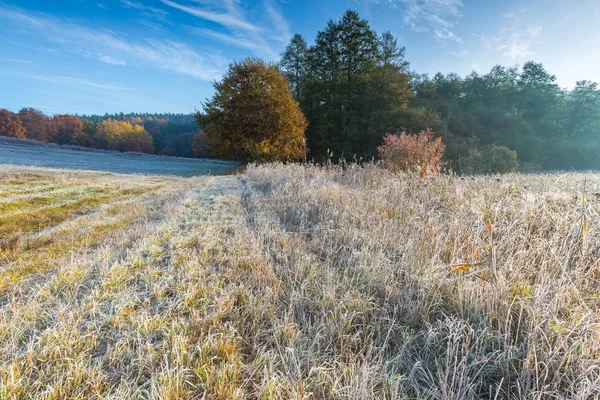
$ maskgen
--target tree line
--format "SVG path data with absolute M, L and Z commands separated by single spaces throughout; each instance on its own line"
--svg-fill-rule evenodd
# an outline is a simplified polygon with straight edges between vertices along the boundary
M 290 82 L 290 87 L 308 121 L 306 134 L 309 156 L 317 160 L 330 153 L 347 158 L 373 158 L 386 133 L 417 133 L 431 128 L 446 146 L 445 157 L 451 168 L 465 172 L 492 172 L 515 168 L 517 156 L 522 170 L 587 169 L 600 168 L 600 91 L 596 82 L 579 81 L 572 90 L 562 90 L 556 82 L 556 77 L 546 70 L 542 64 L 530 61 L 519 67 L 496 66 L 484 74 L 473 72 L 466 77 L 439 73 L 432 77 L 409 71 L 409 64 L 405 59 L 405 48 L 398 45 L 396 38 L 389 32 L 378 34 L 355 11 L 348 11 L 338 21 L 330 20 L 310 46 L 301 35 L 294 35 L 282 56 L 280 66 Z
M 200 132 L 193 114 L 153 114 L 143 113 L 92 115 L 81 115 L 58 114 L 51 117 L 34 108 L 24 108 L 17 113 L 4 109 L 0 109 L 0 136 L 7 136 L 15 138 L 57 143 L 61 145 L 74 145 L 102 149 L 187 157 L 211 157 L 204 134 Z

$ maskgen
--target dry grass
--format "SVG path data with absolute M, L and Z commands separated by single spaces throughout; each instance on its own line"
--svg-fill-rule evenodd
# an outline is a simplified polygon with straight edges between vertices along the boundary
M 161 178 L 17 168 L 0 172 L 0 269 L 0 398 L 17 398 L 288 399 L 292 398 L 487 399 L 599 398 L 600 394 L 600 227 L 595 194 L 600 185 L 600 175 L 519 175 L 475 178 L 394 176 L 376 167 L 323 168 L 293 165 L 253 166 L 241 177 Z

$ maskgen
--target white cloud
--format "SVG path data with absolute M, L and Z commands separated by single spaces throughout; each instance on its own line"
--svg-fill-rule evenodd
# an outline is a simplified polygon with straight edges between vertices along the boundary
M 121 91 L 136 91 L 135 89 L 113 85 L 79 78 L 75 77 L 59 77 L 55 78 L 51 78 L 56 81 L 61 82 L 66 82 L 81 85 L 89 86 L 101 89 Z
M 481 44 L 485 50 L 494 50 L 499 52 L 505 57 L 509 58 L 514 61 L 524 61 L 532 56 L 536 55 L 534 48 L 535 41 L 543 29 L 543 25 L 535 22 L 534 16 L 527 16 L 527 8 L 517 8 L 513 7 L 502 15 L 502 26 L 500 32 L 494 37 L 481 37 Z
M 271 0 L 263 0 L 262 7 L 257 10 L 248 10 L 242 7 L 240 0 L 195 0 L 202 7 L 192 7 L 169 0 L 161 0 L 162 3 L 201 19 L 221 25 L 227 31 L 225 32 L 209 29 L 205 27 L 193 29 L 193 31 L 218 40 L 223 43 L 252 50 L 258 55 L 272 59 L 278 58 L 279 54 L 272 45 L 271 40 L 287 42 L 291 36 L 288 24 Z M 262 17 L 260 21 L 250 21 L 249 14 Z
M 466 57 L 470 54 L 469 53 L 468 49 L 463 49 L 459 51 L 449 51 L 448 53 L 453 56 L 461 59 Z
M 99 60 L 105 63 L 113 65 L 126 66 L 127 64 L 124 60 L 101 54 L 98 57 Z
M 194 16 L 220 24 L 228 28 L 235 29 L 241 29 L 254 32 L 262 31 L 262 28 L 240 19 L 230 13 L 220 13 L 194 7 L 185 6 L 169 0 L 161 0 L 162 3 Z
M 458 43 L 463 41 L 456 35 L 452 29 L 454 25 L 451 20 L 462 16 L 461 10 L 463 6 L 462 0 L 399 0 L 407 6 L 403 22 L 408 25 L 416 32 L 421 32 L 432 31 L 437 39 L 444 40 L 452 40 Z
M 396 9 L 397 11 L 398 7 L 395 2 L 395 0 L 354 0 L 355 2 L 360 3 L 366 3 L 379 4 L 383 3 L 390 7 Z
M 71 84 L 79 86 L 88 86 L 109 91 L 130 92 L 136 91 L 136 89 L 104 83 L 72 76 L 49 76 L 27 73 L 23 73 L 18 71 L 5 69 L 1 69 L 0 71 L 4 74 L 15 76 L 28 79 L 63 85 L 64 84 Z
M 160 15 L 165 16 L 163 15 L 168 15 L 168 12 L 164 11 L 164 10 L 149 6 L 142 4 L 142 3 L 130 0 L 121 0 L 121 4 L 122 3 L 124 7 L 137 9 L 149 12 L 153 14 Z
M 272 25 L 278 32 L 278 37 L 282 38 L 286 42 L 290 39 L 292 35 L 290 31 L 289 25 L 281 14 L 275 7 L 272 0 L 264 0 L 264 7 L 270 20 Z
M 513 20 L 527 12 L 527 8 L 523 8 L 519 9 L 513 9 L 504 13 L 502 16 L 505 20 Z
M 40 36 L 68 47 L 68 51 L 82 54 L 89 57 L 89 48 L 95 49 L 99 55 L 95 56 L 99 61 L 116 65 L 141 66 L 149 65 L 159 71 L 168 71 L 197 79 L 211 81 L 220 77 L 227 65 L 226 61 L 221 58 L 207 54 L 201 55 L 187 45 L 176 41 L 150 39 L 133 41 L 109 30 L 95 30 L 64 20 L 29 16 L 23 12 L 10 11 L 0 7 L 0 18 L 8 19 L 22 23 L 26 23 L 37 30 Z
M 2 8 L 0 8 L 0 18 L 3 18 L 16 21 L 22 22 L 31 25 L 35 26 L 40 27 L 44 25 L 44 23 L 38 19 L 21 13 Z
M 198 28 L 189 26 L 186 28 L 193 33 L 198 34 L 204 36 L 210 37 L 224 43 L 258 52 L 263 50 L 261 46 L 257 43 L 247 38 L 245 38 L 240 35 L 232 35 L 223 33 L 208 29 L 202 28 Z
M 532 47 L 534 41 L 539 35 L 543 28 L 543 25 L 533 25 L 521 30 L 515 29 L 508 29 L 508 35 L 497 38 L 496 41 L 502 44 L 496 47 L 496 50 L 501 51 L 503 55 L 514 60 L 524 60 L 536 54 Z

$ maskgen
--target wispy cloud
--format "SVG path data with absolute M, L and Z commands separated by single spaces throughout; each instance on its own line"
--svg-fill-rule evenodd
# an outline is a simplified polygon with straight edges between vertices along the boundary
M 281 38 L 287 42 L 292 35 L 290 30 L 289 25 L 285 19 L 282 15 L 276 8 L 272 0 L 264 0 L 264 7 L 273 27 L 278 31 L 277 38 Z
M 43 21 L 31 16 L 26 15 L 18 12 L 3 8 L 0 8 L 0 18 L 3 18 L 16 21 L 35 26 L 40 27 L 44 25 Z
M 281 42 L 287 43 L 291 35 L 289 25 L 278 9 L 273 0 L 265 0 L 250 10 L 242 5 L 239 0 L 196 0 L 194 7 L 170 0 L 161 0 L 162 3 L 200 19 L 219 25 L 213 29 L 205 26 L 192 31 L 215 39 L 225 44 L 248 49 L 253 51 L 258 55 L 273 59 L 279 58 L 277 48 L 281 47 Z M 275 47 L 273 41 L 280 42 Z
M 167 30 L 160 23 L 156 23 L 148 20 L 146 19 L 138 19 L 137 22 L 160 33 L 165 33 Z M 163 21 L 161 22 L 165 22 L 167 21 Z
M 168 12 L 164 10 L 149 6 L 146 5 L 142 3 L 130 0 L 121 0 L 121 2 L 123 6 L 128 8 L 132 8 L 144 11 L 149 12 L 156 15 L 168 15 Z
M 224 43 L 234 46 L 247 49 L 258 52 L 262 50 L 261 46 L 257 43 L 248 38 L 245 38 L 238 34 L 234 36 L 233 35 L 215 31 L 210 29 L 187 26 L 186 28 L 191 32 L 199 35 L 212 38 Z
M 124 60 L 113 57 L 107 55 L 99 54 L 98 56 L 98 60 L 108 64 L 122 66 L 126 66 L 127 64 Z
M 55 78 L 51 78 L 56 82 L 64 82 L 88 86 L 100 89 L 110 90 L 117 91 L 136 91 L 136 89 L 108 84 L 75 77 L 59 77 Z
M 452 20 L 462 16 L 462 9 L 463 5 L 462 0 L 399 0 L 406 5 L 406 13 L 402 21 L 408 25 L 416 32 L 432 32 L 438 40 L 452 40 L 461 44 L 462 41 L 453 30 L 454 25 Z
M 496 42 L 501 43 L 496 48 L 497 50 L 502 51 L 504 56 L 508 57 L 514 60 L 524 60 L 536 54 L 532 47 L 534 41 L 539 35 L 543 28 L 543 25 L 532 25 L 534 26 L 529 26 L 524 29 L 511 29 L 503 36 L 496 39 Z
M 228 28 L 235 29 L 242 29 L 246 31 L 258 32 L 262 30 L 261 28 L 248 22 L 238 18 L 230 13 L 225 13 L 215 12 L 195 7 L 190 7 L 168 0 L 161 0 L 162 3 L 194 16 L 220 24 Z
M 212 81 L 220 76 L 228 64 L 221 57 L 209 54 L 200 54 L 185 44 L 169 40 L 141 39 L 134 40 L 109 30 L 95 30 L 68 21 L 39 16 L 33 16 L 21 11 L 14 11 L 0 8 L 0 18 L 12 20 L 21 24 L 25 23 L 36 30 L 38 35 L 67 47 L 69 51 L 78 52 L 89 57 L 90 48 L 97 52 L 95 58 L 102 62 L 115 65 L 142 66 L 149 65 L 158 71 L 167 71 L 198 79 Z
M 397 3 L 396 5 L 395 0 L 353 0 L 357 3 L 362 3 L 360 4 L 369 3 L 378 5 L 380 4 L 384 4 L 392 8 L 397 10 L 398 8 Z
M 0 73 L 4 74 L 27 79 L 41 81 L 59 85 L 70 84 L 78 86 L 86 86 L 109 91 L 130 92 L 138 91 L 135 89 L 96 81 L 70 76 L 50 76 L 28 73 L 7 69 L 0 69 Z
M 463 49 L 459 51 L 449 51 L 448 53 L 453 56 L 457 58 L 462 59 L 466 58 L 469 54 L 469 53 L 468 49 Z
M 8 58 L 10 59 L 6 59 L 5 61 L 13 63 L 21 64 L 25 64 L 29 65 L 34 63 L 33 62 L 29 60 L 18 59 Z
M 9 102 L 5 104 L 21 107 L 28 107 L 26 108 L 32 107 L 39 110 L 43 111 L 50 112 L 58 111 L 58 108 L 43 105 L 37 104 L 24 103 L 16 102 Z
M 485 49 L 499 51 L 504 56 L 516 61 L 522 61 L 536 54 L 534 47 L 535 40 L 540 34 L 543 28 L 542 24 L 536 23 L 534 19 L 526 15 L 527 9 L 523 8 L 517 9 L 513 8 L 502 15 L 503 24 L 500 31 L 495 37 L 481 37 L 481 43 Z
M 505 20 L 512 20 L 523 14 L 527 12 L 527 8 L 521 8 L 519 9 L 512 9 L 504 13 L 502 16 Z

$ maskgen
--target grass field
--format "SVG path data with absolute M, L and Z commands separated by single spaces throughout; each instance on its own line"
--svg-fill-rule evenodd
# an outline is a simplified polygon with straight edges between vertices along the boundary
M 344 168 L 289 165 L 251 166 L 245 174 L 237 176 L 179 178 L 15 167 L 0 168 L 0 398 L 85 399 L 176 399 L 195 398 L 218 399 L 480 399 L 594 399 L 600 397 L 600 217 L 596 211 L 599 204 L 600 174 L 514 175 L 470 178 L 394 176 L 374 166 Z
M 209 174 L 217 175 L 230 173 L 241 167 L 240 163 L 223 160 L 188 158 L 161 156 L 137 153 L 122 153 L 114 151 L 100 150 L 74 146 L 61 146 L 28 140 L 22 140 L 0 136 L 0 164 L 23 166 L 36 166 L 40 167 L 77 169 L 132 174 L 165 175 L 183 176 L 188 177 Z

